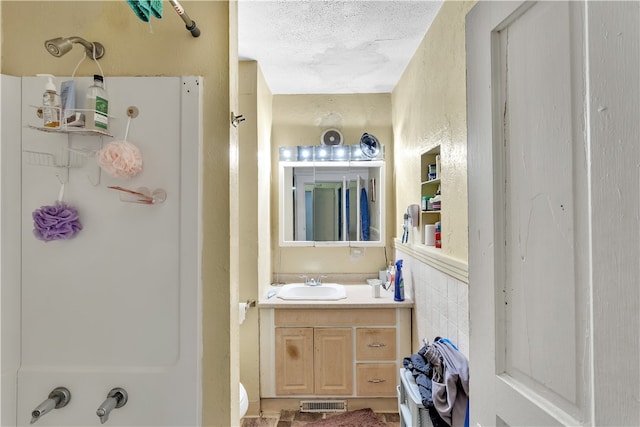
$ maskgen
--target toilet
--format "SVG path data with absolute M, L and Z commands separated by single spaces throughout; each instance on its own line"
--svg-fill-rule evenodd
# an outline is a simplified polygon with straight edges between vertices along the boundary
M 246 413 L 248 409 L 249 402 L 247 392 L 242 383 L 239 383 L 239 418 L 242 419 Z M 247 303 L 239 303 L 239 324 L 241 325 L 244 323 L 246 311 L 248 307 Z
M 239 391 L 240 395 L 239 402 L 239 418 L 242 419 L 246 413 L 248 409 L 249 402 L 248 400 L 248 396 L 246 390 L 242 384 L 241 382 L 239 385 Z

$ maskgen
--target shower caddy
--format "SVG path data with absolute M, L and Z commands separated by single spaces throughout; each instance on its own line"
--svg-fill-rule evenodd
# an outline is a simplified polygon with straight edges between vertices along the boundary
M 114 137 L 111 133 L 98 129 L 86 129 L 81 127 L 71 126 L 62 122 L 58 127 L 48 127 L 29 124 L 29 128 L 42 132 L 67 134 L 67 146 L 56 155 L 49 152 L 23 150 L 24 159 L 27 164 L 57 168 L 64 172 L 55 174 L 62 185 L 69 182 L 69 170 L 86 167 L 88 157 L 94 157 L 103 145 L 103 137 Z M 120 191 L 120 200 L 124 202 L 146 204 L 163 203 L 166 199 L 166 191 L 162 189 L 149 190 L 145 187 L 141 187 L 134 190 L 118 186 L 109 186 L 108 188 Z M 93 136 L 100 137 L 96 147 L 88 148 L 84 143 L 77 147 L 73 147 L 72 135 Z M 93 186 L 98 186 L 101 181 L 101 168 L 94 162 L 94 167 L 87 173 L 87 177 Z M 129 106 L 126 111 L 128 117 L 127 134 L 131 119 L 136 118 L 140 110 L 135 106 Z M 42 118 L 42 106 L 30 105 L 37 110 L 37 118 Z M 87 111 L 83 109 L 75 109 L 76 112 Z M 117 118 L 111 115 L 107 115 L 111 118 Z

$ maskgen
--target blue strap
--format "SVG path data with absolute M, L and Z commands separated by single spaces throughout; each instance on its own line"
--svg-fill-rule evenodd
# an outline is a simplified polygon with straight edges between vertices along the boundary
M 452 346 L 455 350 L 459 351 L 458 349 L 449 339 L 445 338 L 441 338 L 440 337 L 439 342 L 447 343 Z

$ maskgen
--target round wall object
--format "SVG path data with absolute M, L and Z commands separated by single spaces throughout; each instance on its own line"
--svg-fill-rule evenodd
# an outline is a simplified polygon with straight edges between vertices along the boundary
M 321 136 L 321 144 L 329 146 L 338 145 L 343 145 L 344 142 L 343 137 L 340 131 L 332 128 L 333 129 L 328 129 L 323 132 Z
M 380 150 L 380 144 L 377 138 L 371 134 L 365 133 L 361 136 L 360 145 L 362 151 L 365 156 L 371 158 L 375 158 L 379 154 Z

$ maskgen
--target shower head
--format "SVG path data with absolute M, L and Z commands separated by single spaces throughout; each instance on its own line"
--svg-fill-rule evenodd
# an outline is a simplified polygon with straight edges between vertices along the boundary
M 56 57 L 60 57 L 69 52 L 72 48 L 74 43 L 78 43 L 84 46 L 87 54 L 91 58 L 100 59 L 104 54 L 105 50 L 103 45 L 97 42 L 89 42 L 79 37 L 74 36 L 68 38 L 60 37 L 45 41 L 45 47 L 49 53 Z M 95 50 L 95 56 L 94 53 L 94 48 Z

